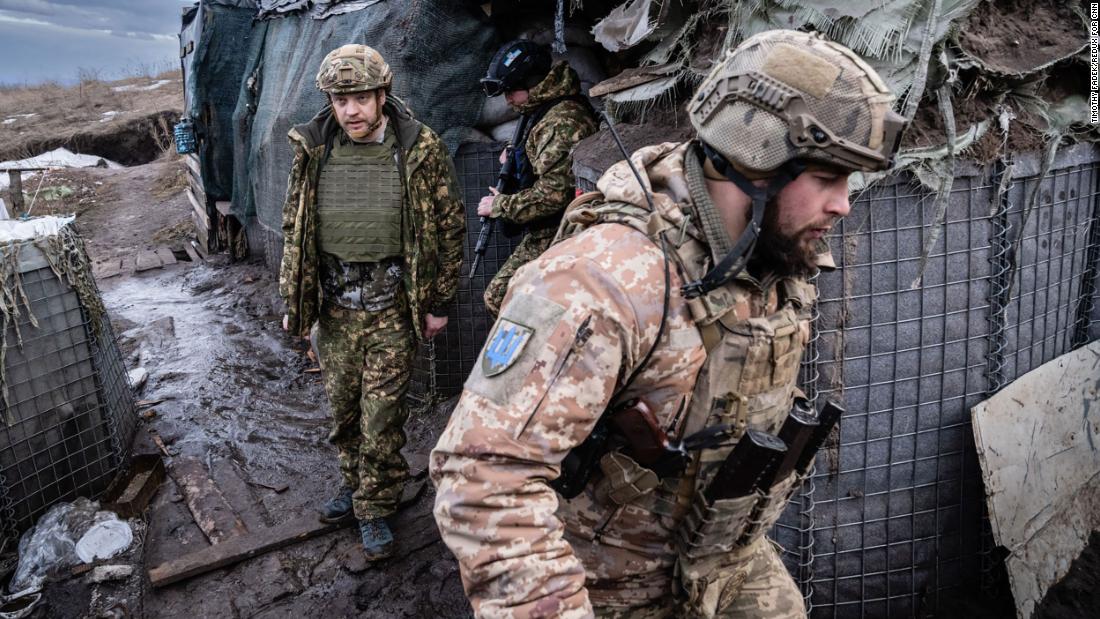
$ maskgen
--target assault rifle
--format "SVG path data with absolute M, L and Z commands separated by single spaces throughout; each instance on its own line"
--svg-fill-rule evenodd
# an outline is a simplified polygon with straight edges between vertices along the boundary
M 499 194 L 505 194 L 512 193 L 511 186 L 515 170 L 515 159 L 512 155 L 513 151 L 523 134 L 527 120 L 526 115 L 517 122 L 515 131 L 510 141 L 505 148 L 505 160 L 501 167 L 495 188 Z M 480 228 L 474 251 L 474 256 L 469 273 L 469 279 L 473 279 L 480 263 L 486 253 L 488 241 L 492 234 L 495 222 L 493 218 L 482 216 L 480 220 Z

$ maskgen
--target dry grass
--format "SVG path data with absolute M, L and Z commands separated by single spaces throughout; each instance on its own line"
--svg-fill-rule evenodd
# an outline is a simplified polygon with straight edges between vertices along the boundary
M 0 144 L 5 158 L 22 158 L 40 154 L 29 151 L 29 145 L 51 138 L 70 136 L 78 132 L 101 129 L 106 132 L 130 119 L 143 115 L 164 110 L 183 111 L 183 88 L 180 71 L 169 71 L 150 76 L 136 76 L 114 81 L 99 80 L 96 70 L 81 69 L 78 73 L 78 83 L 72 86 L 64 86 L 52 81 L 31 86 L 0 86 Z M 137 90 L 159 81 L 168 81 L 154 90 Z M 170 147 L 170 128 L 165 127 L 168 147 Z M 132 89 L 119 91 L 119 87 Z
M 34 216 L 79 214 L 102 203 L 118 199 L 109 185 L 80 169 L 62 169 L 47 172 L 45 176 L 37 175 L 23 177 L 24 207 Z M 12 213 L 14 217 L 23 213 Z
M 162 155 L 162 159 L 174 159 L 171 164 L 163 167 L 153 184 L 152 193 L 158 199 L 166 199 L 184 190 L 188 185 L 188 172 L 182 158 L 172 150 L 168 150 Z

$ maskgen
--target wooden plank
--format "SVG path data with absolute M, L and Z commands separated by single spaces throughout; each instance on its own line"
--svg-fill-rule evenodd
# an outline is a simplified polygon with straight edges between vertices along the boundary
M 9 170 L 9 192 L 11 205 L 10 214 L 14 217 L 18 217 L 24 213 L 24 205 L 21 178 L 21 171 Z
M 194 173 L 195 177 L 201 179 L 201 166 L 199 161 L 197 155 L 192 153 L 184 156 L 183 159 L 186 166 Z
M 247 528 L 229 504 L 217 486 L 210 478 L 204 465 L 194 458 L 179 458 L 171 464 L 170 474 L 177 483 L 196 522 L 213 546 L 246 533 Z
M 153 250 L 140 250 L 136 256 L 135 261 L 135 270 L 139 272 L 149 270 L 155 268 L 160 268 L 162 264 L 161 260 Z
M 186 251 L 192 262 L 201 262 L 203 259 L 198 253 L 189 241 L 184 244 L 184 250 Z
M 166 246 L 159 246 L 154 250 L 156 255 L 160 258 L 163 266 L 172 265 L 177 263 L 175 256 L 171 249 Z
M 240 562 L 293 544 L 311 539 L 349 525 L 352 522 L 331 524 L 321 523 L 315 513 L 309 513 L 287 523 L 228 539 L 219 544 L 207 547 L 153 567 L 148 573 L 152 587 L 161 587 Z M 426 485 L 426 478 L 415 482 L 407 483 L 399 505 L 403 507 L 415 502 L 421 495 Z
M 113 258 L 97 262 L 93 266 L 93 276 L 97 279 L 101 280 L 110 278 L 119 275 L 122 269 L 122 258 Z
M 316 514 L 307 514 L 284 524 L 249 534 L 236 537 L 158 565 L 149 570 L 149 578 L 153 587 L 161 587 L 252 558 L 268 552 L 317 537 L 346 526 L 351 523 L 335 524 L 321 523 Z
M 207 234 L 211 227 L 209 217 L 206 211 L 206 207 L 199 201 L 194 192 L 193 188 L 189 187 L 187 191 L 187 196 L 193 207 L 193 211 L 205 229 Z

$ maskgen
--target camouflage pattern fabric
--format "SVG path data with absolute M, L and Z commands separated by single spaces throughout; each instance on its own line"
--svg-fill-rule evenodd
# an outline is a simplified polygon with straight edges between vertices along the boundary
M 409 414 L 404 402 L 416 349 L 405 303 L 400 303 L 379 312 L 347 309 L 325 303 L 320 316 L 317 343 L 325 390 L 330 402 L 333 421 L 329 439 L 337 448 L 340 468 L 345 484 L 354 490 L 353 505 L 356 518 L 360 520 L 387 516 L 395 512 L 408 474 L 408 466 L 400 452 L 406 441 L 403 426 Z
M 392 95 L 387 97 L 384 111 L 397 134 L 405 192 L 403 203 L 403 283 L 408 299 L 413 330 L 420 339 L 425 314 L 443 315 L 456 296 L 465 230 L 465 212 L 453 164 L 442 141 L 431 129 L 414 119 L 412 114 L 398 98 Z M 282 229 L 284 244 L 279 290 L 287 305 L 289 333 L 305 337 L 318 317 L 322 297 L 318 271 L 319 257 L 317 234 L 317 190 L 321 163 L 327 148 L 341 129 L 327 105 L 312 121 L 289 130 L 289 137 L 295 153 L 283 213 Z
M 542 254 L 550 246 L 556 230 L 533 230 L 526 234 L 506 261 L 498 270 L 486 287 L 483 297 L 487 311 L 494 317 L 498 315 L 509 283 L 517 269 Z
M 575 181 L 572 171 L 572 151 L 578 142 L 596 132 L 598 123 L 584 106 L 575 101 L 563 101 L 550 109 L 528 134 L 525 146 L 536 179 L 534 185 L 516 193 L 497 197 L 494 201 L 491 216 L 522 225 L 559 215 L 575 196 Z M 498 311 L 510 278 L 517 268 L 536 257 L 547 247 L 556 229 L 541 229 L 536 223 L 486 288 L 485 299 L 488 308 L 494 316 Z M 525 114 L 533 113 L 541 104 L 559 97 L 580 94 L 580 81 L 575 71 L 564 61 L 554 65 L 547 76 L 529 91 L 529 99 L 519 110 Z
M 703 424 L 723 400 L 708 398 L 721 387 L 709 379 L 728 375 L 727 391 L 741 388 L 770 397 L 759 419 L 745 411 L 749 427 L 773 423 L 774 410 L 788 410 L 795 388 L 790 367 L 771 364 L 776 345 L 797 356 L 808 326 L 791 301 L 781 301 L 775 277 L 760 282 L 745 274 L 703 298 L 688 301 L 679 294 L 684 278 L 713 263 L 683 173 L 688 145 L 664 144 L 638 150 L 631 158 L 653 192 L 655 212 L 650 221 L 618 215 L 627 211 L 647 212 L 646 199 L 625 162 L 612 167 L 598 183 L 603 198 L 568 212 L 559 240 L 537 259 L 517 271 L 504 300 L 499 318 L 431 459 L 431 476 L 437 487 L 435 513 L 443 538 L 459 561 L 464 587 L 478 617 L 506 617 L 665 616 L 691 616 L 686 593 L 675 596 L 679 556 L 674 539 L 697 488 L 696 462 L 678 479 L 669 477 L 647 491 L 629 492 L 599 471 L 581 495 L 564 502 L 546 483 L 558 476 L 563 456 L 586 438 L 618 389 L 652 348 L 652 356 L 618 400 L 643 397 L 669 435 L 679 437 Z M 711 616 L 798 617 L 805 614 L 793 583 L 772 551 L 736 550 L 755 553 L 722 583 L 740 581 L 735 594 L 720 596 Z M 731 357 L 707 354 L 703 338 L 719 317 L 730 330 L 751 334 L 740 349 L 721 339 Z M 650 228 L 668 230 L 675 262 L 687 275 L 672 267 L 667 323 L 661 332 L 665 273 L 663 252 L 649 239 Z M 780 313 L 793 328 L 772 343 L 764 332 Z M 636 471 L 624 470 L 621 479 L 637 478 Z M 632 461 L 624 456 L 616 464 L 629 469 Z

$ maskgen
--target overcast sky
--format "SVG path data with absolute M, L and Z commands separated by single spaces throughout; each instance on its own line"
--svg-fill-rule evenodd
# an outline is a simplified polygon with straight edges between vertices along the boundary
M 193 0 L 0 0 L 0 84 L 31 84 L 49 80 L 74 82 L 80 68 L 97 71 L 102 79 L 114 79 L 128 76 L 149 67 L 173 68 L 178 65 L 178 35 L 182 7 L 193 4 Z

